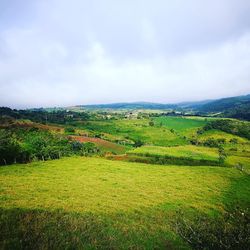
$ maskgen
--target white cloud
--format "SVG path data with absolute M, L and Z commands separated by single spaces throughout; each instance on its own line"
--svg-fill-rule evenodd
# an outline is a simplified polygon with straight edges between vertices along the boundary
M 83 10 L 81 1 L 76 12 L 73 3 L 68 10 L 66 1 L 59 5 L 57 1 L 44 1 L 42 5 L 40 1 L 36 5 L 38 9 L 34 21 L 21 27 L 17 23 L 12 27 L 0 28 L 0 105 L 19 107 L 57 106 L 92 103 L 135 101 L 174 102 L 190 100 L 197 100 L 242 94 L 250 92 L 250 34 L 244 22 L 236 28 L 231 24 L 240 17 L 235 13 L 231 20 L 229 15 L 232 11 L 233 1 L 224 9 L 219 3 L 216 8 L 214 19 L 198 4 L 195 9 L 201 13 L 195 13 L 195 18 L 188 21 L 190 14 L 184 14 L 194 6 L 184 5 L 185 9 L 178 9 L 178 4 L 172 4 L 167 11 L 168 17 L 164 17 L 164 7 L 152 6 L 152 13 L 148 2 L 142 7 L 138 0 L 134 10 L 129 13 L 131 5 L 124 3 L 122 8 L 115 4 L 104 6 L 89 5 Z M 115 16 L 112 20 L 107 14 L 107 6 L 115 8 L 111 11 Z M 214 28 L 214 34 L 223 33 L 219 40 L 211 35 Z M 200 18 L 203 22 L 203 26 L 199 27 L 195 23 Z M 235 12 L 244 15 L 245 11 L 241 8 Z M 182 19 L 188 22 L 178 21 L 179 15 L 184 15 Z M 195 24 L 194 32 L 190 34 L 191 26 Z M 210 2 L 206 6 L 211 9 Z M 220 9 L 221 17 L 217 15 Z M 44 12 L 48 14 L 45 19 Z M 207 30 L 208 36 L 204 35 Z

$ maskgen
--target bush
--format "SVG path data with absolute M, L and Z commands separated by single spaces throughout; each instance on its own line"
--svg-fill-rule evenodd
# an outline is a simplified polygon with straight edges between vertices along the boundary
M 219 139 L 209 138 L 203 142 L 203 145 L 209 147 L 218 147 L 216 148 L 222 147 L 220 146 L 226 143 L 226 139 L 222 138 Z
M 86 142 L 85 144 L 84 142 L 81 152 L 81 154 L 86 156 L 89 155 L 95 154 L 99 152 L 100 151 L 96 146 L 94 143 L 90 142 Z
M 154 122 L 152 120 L 150 121 L 149 122 L 149 126 L 154 126 Z
M 229 142 L 233 144 L 237 144 L 238 143 L 238 139 L 236 138 L 232 138 L 232 140 L 231 138 Z
M 136 140 L 134 143 L 134 147 L 140 147 L 144 145 L 144 143 L 140 140 Z
M 75 129 L 71 127 L 68 127 L 64 129 L 65 133 L 75 133 Z

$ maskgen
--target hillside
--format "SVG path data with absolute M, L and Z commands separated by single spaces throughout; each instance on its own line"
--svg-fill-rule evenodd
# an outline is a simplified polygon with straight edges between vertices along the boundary
M 237 107 L 243 107 L 246 105 L 250 106 L 250 95 L 246 95 L 244 96 L 240 96 L 225 98 L 220 99 L 208 102 L 209 103 L 206 103 L 198 105 L 192 105 L 189 107 L 193 107 L 199 110 L 199 111 L 210 112 L 223 112 L 229 110 L 231 110 Z
M 202 105 L 195 105 L 191 106 L 193 109 L 201 113 L 222 113 L 219 115 L 226 117 L 242 119 L 246 120 L 250 120 L 250 95 L 245 95 L 247 96 L 242 96 L 227 98 L 225 98 L 213 101 L 210 102 Z
M 194 219 L 196 215 L 201 215 L 205 224 L 200 224 L 208 230 L 195 226 L 190 229 L 205 239 L 199 238 L 200 245 L 207 237 L 211 237 L 210 232 L 216 225 L 218 232 L 227 228 L 230 233 L 222 239 L 221 244 L 236 246 L 234 241 L 240 231 L 242 237 L 246 237 L 247 232 L 241 231 L 240 226 L 244 226 L 245 220 L 243 216 L 237 223 L 237 231 L 232 231 L 235 215 L 231 214 L 231 219 L 225 222 L 217 215 L 232 206 L 232 200 L 243 208 L 249 204 L 250 180 L 247 176 L 235 169 L 212 167 L 166 166 L 110 161 L 98 158 L 75 157 L 57 160 L 20 165 L 7 166 L 0 169 L 1 192 L 0 196 L 1 202 L 0 217 L 1 215 L 0 234 L 2 239 L 1 246 L 5 249 L 135 249 L 192 249 L 178 233 L 180 229 L 184 233 L 186 229 L 183 223 Z M 195 250 L 196 237 L 192 237 L 191 245 Z M 212 223 L 214 216 L 219 224 Z M 218 247 L 218 243 L 215 238 L 213 244 Z M 246 249 L 247 243 L 240 249 Z
M 147 109 L 152 110 L 160 110 L 164 111 L 169 110 L 182 112 L 184 115 L 187 111 L 189 114 L 191 110 L 193 114 L 208 115 L 214 113 L 218 113 L 222 116 L 247 120 L 250 120 L 250 95 L 246 95 L 244 96 L 240 96 L 225 98 L 214 100 L 206 100 L 194 102 L 184 102 L 173 104 L 150 103 L 146 102 L 124 103 L 103 104 L 91 105 L 80 105 L 75 107 L 86 109 L 112 109 L 116 110 L 123 109 L 134 110 L 138 109 L 147 110 Z

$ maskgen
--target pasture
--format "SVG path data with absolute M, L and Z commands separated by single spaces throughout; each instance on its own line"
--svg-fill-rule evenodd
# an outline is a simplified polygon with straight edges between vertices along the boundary
M 171 146 L 184 145 L 188 144 L 187 138 L 184 136 L 188 136 L 196 132 L 198 128 L 202 127 L 206 122 L 205 120 L 189 118 L 173 117 L 159 117 L 152 119 L 153 123 L 150 127 L 151 119 L 147 119 L 131 120 L 127 119 L 119 120 L 92 121 L 82 122 L 74 122 L 77 128 L 81 128 L 84 130 L 88 130 L 90 133 L 94 131 L 99 133 L 103 133 L 105 138 L 112 141 L 118 140 L 141 141 L 145 144 L 150 144 L 160 146 Z
M 35 246 L 39 249 L 61 247 L 68 249 L 77 248 L 118 248 L 122 249 L 165 248 L 169 246 L 173 249 L 189 249 L 188 245 L 175 233 L 171 225 L 176 210 L 180 209 L 190 216 L 199 213 L 204 213 L 212 217 L 216 216 L 235 204 L 242 207 L 247 207 L 250 203 L 249 193 L 250 183 L 250 177 L 235 169 L 216 167 L 167 166 L 111 161 L 99 158 L 73 157 L 44 162 L 35 162 L 24 165 L 19 164 L 0 168 L 1 196 L 1 245 L 6 248 L 15 248 Z M 21 236 L 22 241 L 18 241 Z
M 199 147 L 191 145 L 186 145 L 184 146 L 167 147 L 151 146 L 145 146 L 137 148 L 133 150 L 128 151 L 128 160 L 149 163 L 163 164 L 190 165 L 219 165 L 219 160 L 218 149 L 205 147 Z

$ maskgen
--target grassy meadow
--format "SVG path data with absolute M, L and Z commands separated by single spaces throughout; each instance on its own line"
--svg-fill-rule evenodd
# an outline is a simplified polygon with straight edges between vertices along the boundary
M 164 248 L 168 246 L 174 249 L 189 249 L 188 245 L 177 235 L 172 231 L 171 220 L 175 215 L 175 211 L 179 209 L 184 210 L 186 214 L 192 216 L 196 213 L 205 213 L 212 217 L 216 216 L 232 205 L 232 201 L 243 207 L 247 207 L 250 201 L 249 194 L 250 178 L 236 169 L 216 167 L 164 166 L 146 164 L 111 161 L 99 158 L 73 157 L 44 162 L 36 162 L 25 165 L 12 165 L 0 169 L 1 195 L 1 224 L 2 246 L 7 249 L 18 247 L 28 247 L 33 244 L 39 249 L 56 247 L 69 249 L 76 248 L 106 248 L 123 249 L 132 248 L 137 249 Z M 24 238 L 19 242 L 20 234 Z
M 135 141 L 139 140 L 146 144 L 152 144 L 160 146 L 184 145 L 187 144 L 186 139 L 182 136 L 171 132 L 168 128 L 163 126 L 161 127 L 156 125 L 152 126 L 149 125 L 150 119 L 144 119 L 140 120 L 118 120 L 98 121 L 94 121 L 82 122 L 76 123 L 78 128 L 81 128 L 89 131 L 90 132 L 94 131 L 99 133 L 103 133 L 105 139 L 113 141 L 121 140 L 126 142 Z
M 171 161 L 176 163 L 178 162 L 174 160 L 179 160 L 179 162 L 184 163 L 189 162 L 191 166 L 191 161 L 197 165 L 201 164 L 202 165 L 207 165 L 212 164 L 210 165 L 218 164 L 218 157 L 219 159 L 218 151 L 217 149 L 205 147 L 199 147 L 191 145 L 186 145 L 184 146 L 167 147 L 151 146 L 143 146 L 135 149 L 128 152 L 129 154 L 134 155 L 150 157 L 156 157 L 168 160 L 173 160 Z

